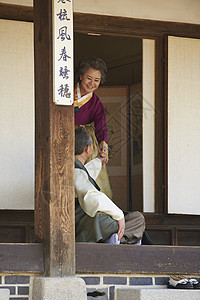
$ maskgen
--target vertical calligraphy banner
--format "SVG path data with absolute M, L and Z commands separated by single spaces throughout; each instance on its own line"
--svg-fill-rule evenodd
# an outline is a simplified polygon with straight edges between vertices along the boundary
M 73 80 L 74 76 L 73 71 L 73 7 L 72 0 L 52 0 L 53 36 L 53 100 L 55 104 L 62 105 L 72 105 L 74 100 L 73 93 Z

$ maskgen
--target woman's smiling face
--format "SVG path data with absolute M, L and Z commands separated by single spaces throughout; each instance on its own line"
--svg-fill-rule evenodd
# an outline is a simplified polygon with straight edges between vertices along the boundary
M 81 79 L 80 88 L 81 96 L 83 96 L 89 93 L 93 92 L 98 88 L 101 81 L 101 72 L 98 70 L 91 68 L 90 68 L 82 75 L 80 75 L 80 81 Z

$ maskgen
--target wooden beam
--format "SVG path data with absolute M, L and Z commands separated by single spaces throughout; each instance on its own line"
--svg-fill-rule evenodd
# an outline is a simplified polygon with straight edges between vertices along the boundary
M 162 37 L 166 35 L 172 35 L 188 37 L 200 38 L 200 25 L 196 24 L 183 23 L 173 22 L 160 21 L 147 19 L 141 19 L 121 17 L 101 15 L 80 13 L 74 13 L 74 30 L 79 32 L 83 32 L 98 33 L 116 35 L 131 36 L 139 38 L 155 38 Z
M 6 224 L 19 223 L 29 224 L 33 225 L 34 219 L 34 210 L 17 210 L 5 209 L 7 210 L 0 209 L 0 224 L 1 224 L 5 222 Z
M 200 247 L 183 247 L 161 246 L 145 246 L 123 245 L 100 244 L 80 243 L 76 243 L 76 272 L 80 274 L 83 273 L 97 273 L 136 274 L 151 274 L 158 275 L 165 274 L 169 275 L 176 274 L 182 274 L 195 275 L 199 276 L 200 264 L 199 257 Z M 1 255 L 0 264 L 0 273 L 10 273 L 39 274 L 44 275 L 43 254 L 43 245 L 37 243 L 31 244 L 0 244 L 0 251 Z
M 188 37 L 193 37 L 200 38 L 200 25 L 196 24 L 185 23 L 175 22 L 161 21 L 146 19 L 129 18 L 121 17 L 110 16 L 91 14 L 82 13 L 74 12 L 74 30 L 80 32 L 94 32 L 110 34 L 115 35 L 121 35 L 134 36 L 140 38 L 151 38 L 159 37 L 167 35 L 174 35 Z M 34 12 L 33 7 L 0 3 L 0 18 L 13 20 L 33 22 L 34 20 Z
M 198 215 L 190 215 L 166 214 L 160 214 L 148 213 L 144 213 L 146 224 L 151 225 L 171 225 L 175 227 L 177 226 L 188 227 L 188 228 L 191 226 L 195 227 L 200 228 L 200 216 Z
M 76 267 L 77 273 L 121 273 L 128 274 L 132 273 L 139 274 L 180 274 L 199 275 L 200 265 L 199 255 L 200 251 L 200 247 L 184 247 L 162 246 L 146 246 L 122 245 L 98 244 L 76 243 Z
M 0 3 L 0 18 L 2 19 L 13 20 L 22 21 L 33 22 L 33 7 L 17 5 L 8 4 Z
M 36 131 L 35 142 L 36 146 L 35 167 L 35 241 L 44 243 L 44 253 L 45 275 L 48 276 L 61 277 L 75 274 L 75 241 L 74 202 L 74 120 L 73 107 L 61 106 L 56 106 L 53 102 L 52 53 L 52 15 L 51 0 L 34 0 L 34 9 L 35 20 L 34 24 L 35 60 L 35 99 Z
M 164 63 L 164 40 L 162 37 L 155 40 L 155 61 L 156 59 L 155 66 L 155 212 L 161 214 L 165 213 L 165 205 L 164 190 L 165 186 L 164 169 L 164 128 L 163 122 L 164 118 L 164 79 L 163 81 L 165 64 Z
M 43 257 L 43 245 L 34 243 L 35 244 L 0 244 L 0 254 L 1 252 L 0 261 L 0 273 L 24 273 L 39 274 L 43 274 L 44 272 Z

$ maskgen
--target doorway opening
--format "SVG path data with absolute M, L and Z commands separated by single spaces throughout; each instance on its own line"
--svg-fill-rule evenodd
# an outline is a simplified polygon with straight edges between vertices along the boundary
M 88 56 L 99 57 L 105 61 L 108 69 L 106 83 L 95 92 L 102 102 L 105 108 L 108 133 L 109 155 L 109 161 L 107 167 L 113 194 L 113 200 L 118 206 L 124 210 L 138 210 L 143 211 L 143 182 L 142 151 L 142 118 L 143 114 L 142 93 L 142 39 L 127 37 L 111 36 L 105 35 L 74 32 L 75 51 L 74 58 L 76 68 L 79 62 Z

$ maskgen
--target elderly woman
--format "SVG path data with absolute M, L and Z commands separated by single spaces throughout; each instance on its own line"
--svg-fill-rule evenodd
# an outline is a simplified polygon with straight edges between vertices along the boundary
M 79 65 L 76 73 L 77 81 L 75 87 L 75 91 L 74 95 L 75 125 L 79 126 L 84 125 L 87 131 L 90 135 L 92 137 L 94 150 L 91 159 L 98 155 L 103 159 L 104 166 L 99 176 L 98 177 L 97 182 L 103 191 L 108 197 L 112 198 L 112 195 L 109 181 L 105 165 L 108 161 L 108 142 L 105 112 L 102 102 L 100 100 L 94 92 L 94 91 L 98 89 L 99 85 L 105 82 L 107 69 L 105 62 L 99 58 L 89 57 L 82 61 Z

